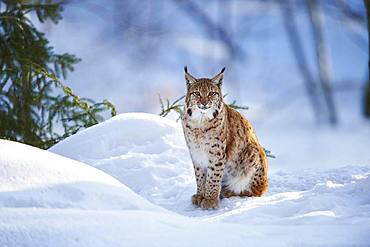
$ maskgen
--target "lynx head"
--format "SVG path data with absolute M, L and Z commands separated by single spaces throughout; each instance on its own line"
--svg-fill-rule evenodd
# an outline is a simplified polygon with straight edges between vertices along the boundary
M 223 96 L 221 90 L 223 79 L 224 72 L 225 68 L 222 69 L 220 73 L 219 73 L 211 79 L 207 78 L 200 78 L 198 79 L 194 77 L 187 71 L 187 67 L 185 67 L 185 78 L 187 85 L 187 92 L 185 102 L 185 112 L 191 119 L 202 120 L 208 120 L 216 117 L 221 112 L 223 105 Z

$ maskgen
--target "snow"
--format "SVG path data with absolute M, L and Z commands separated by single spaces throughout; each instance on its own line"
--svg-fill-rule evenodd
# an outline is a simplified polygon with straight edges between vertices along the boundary
M 109 120 L 82 131 L 64 140 L 47 151 L 8 141 L 0 141 L 0 246 L 237 246 L 253 245 L 268 246 L 368 246 L 370 239 L 370 164 L 332 167 L 314 165 L 310 168 L 305 166 L 300 169 L 291 169 L 286 165 L 279 169 L 274 168 L 280 159 L 270 160 L 269 189 L 267 194 L 259 198 L 230 198 L 221 200 L 220 207 L 215 210 L 202 210 L 191 205 L 190 198 L 195 191 L 195 181 L 189 154 L 184 141 L 181 126 L 174 121 L 150 114 L 138 113 L 120 114 Z
M 158 205 L 173 209 L 174 201 L 183 200 L 179 205 L 189 207 L 189 197 L 181 194 L 195 190 L 192 167 L 183 136 L 181 127 L 173 121 L 155 115 L 140 113 L 129 113 L 117 116 L 101 124 L 94 126 L 79 133 L 52 147 L 51 151 L 93 166 L 111 175 L 145 198 Z
M 10 141 L 0 140 L 0 206 L 8 208 L 23 208 L 27 207 L 46 208 L 70 208 L 110 210 L 117 209 L 159 209 L 136 194 L 124 185 L 104 172 L 82 163 L 50 152 L 15 142 Z

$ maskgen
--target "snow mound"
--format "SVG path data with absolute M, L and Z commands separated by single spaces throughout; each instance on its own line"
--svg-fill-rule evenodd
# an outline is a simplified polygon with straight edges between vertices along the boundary
M 268 193 L 260 198 L 233 198 L 221 200 L 220 209 L 208 211 L 194 209 L 190 202 L 190 197 L 195 191 L 195 182 L 190 157 L 184 141 L 181 125 L 175 122 L 152 114 L 136 113 L 121 114 L 121 115 L 66 139 L 50 149 L 53 152 L 84 162 L 104 171 L 114 177 L 151 202 L 167 209 L 183 215 L 217 220 L 237 222 L 241 219 L 255 219 L 256 222 L 283 221 L 290 224 L 297 219 L 311 213 L 317 218 L 325 221 L 327 217 L 325 213 L 336 215 L 335 221 L 342 222 L 356 216 L 360 217 L 357 213 L 363 204 L 357 204 L 353 198 L 362 198 L 366 201 L 366 194 L 359 191 L 366 189 L 366 183 L 352 177 L 359 175 L 366 180 L 370 171 L 370 167 L 356 167 L 350 166 L 326 170 L 320 169 L 306 169 L 302 171 L 284 172 L 279 170 L 269 173 L 269 186 Z M 326 183 L 341 184 L 344 188 L 325 188 Z M 86 146 L 91 148 L 86 152 Z
M 128 113 L 119 115 L 105 122 L 94 126 L 72 136 L 52 147 L 50 151 L 91 165 L 111 175 L 145 198 L 154 203 L 172 210 L 176 210 L 177 205 L 189 207 L 189 194 L 195 190 L 195 182 L 190 158 L 183 135 L 181 126 L 173 121 L 156 115 L 143 113 Z
M 319 224 L 334 225 L 338 224 L 353 225 L 365 225 L 369 224 L 368 228 L 370 229 L 370 169 L 360 175 L 355 175 L 349 176 L 344 182 L 341 178 L 329 177 L 324 178 L 318 183 L 308 190 L 295 191 L 290 188 L 286 187 L 284 191 L 273 193 L 269 192 L 266 196 L 259 198 L 251 198 L 243 201 L 237 198 L 224 199 L 222 203 L 225 208 L 233 205 L 232 209 L 222 211 L 209 216 L 207 220 L 212 221 L 237 222 L 247 222 L 250 224 L 265 224 L 312 225 Z M 286 174 L 284 178 L 294 180 L 297 174 Z M 274 184 L 272 184 L 272 190 L 276 190 Z M 309 176 L 313 174 L 305 173 Z
M 128 188 L 115 179 L 101 171 L 92 167 L 77 161 L 69 159 L 47 151 L 12 141 L 0 140 L 0 207 L 28 207 L 51 208 L 72 208 L 95 209 L 155 209 L 156 207 L 137 195 Z

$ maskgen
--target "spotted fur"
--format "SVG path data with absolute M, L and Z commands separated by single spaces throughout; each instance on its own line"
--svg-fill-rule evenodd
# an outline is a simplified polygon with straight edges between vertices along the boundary
M 185 69 L 185 77 L 187 84 L 187 91 L 182 122 L 186 141 L 193 163 L 197 186 L 196 194 L 192 198 L 192 203 L 205 209 L 218 207 L 220 197 L 241 196 L 261 196 L 267 189 L 267 159 L 264 151 L 258 141 L 254 131 L 251 125 L 241 114 L 224 103 L 221 88 L 223 80 L 224 69 L 212 79 L 206 78 L 197 79 L 187 72 L 186 66 Z

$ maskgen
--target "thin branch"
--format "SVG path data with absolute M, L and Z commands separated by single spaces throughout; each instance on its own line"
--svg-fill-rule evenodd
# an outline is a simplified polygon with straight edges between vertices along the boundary
M 271 151 L 266 149 L 267 148 L 263 148 L 264 151 L 267 157 L 272 158 L 276 158 L 276 156 L 272 154 L 272 152 Z
M 50 79 L 54 82 L 62 89 L 65 94 L 73 98 L 73 101 L 91 117 L 95 123 L 94 124 L 100 123 L 99 122 L 91 111 L 93 107 L 93 106 L 88 105 L 88 103 L 81 101 L 80 97 L 74 94 L 71 88 L 70 88 L 63 84 L 61 80 L 54 75 L 54 74 L 50 73 L 40 66 L 28 60 L 24 60 L 29 63 L 30 66 L 32 66 L 34 70 L 41 74 Z M 116 115 L 116 110 L 114 106 L 111 102 L 105 100 L 101 103 L 97 103 L 103 105 L 104 105 L 111 109 L 111 114 L 112 116 Z
M 238 110 L 247 110 L 250 108 L 247 106 L 239 105 L 235 102 L 237 101 L 235 99 L 232 103 L 228 104 L 230 107 Z
M 183 104 L 179 104 L 181 103 L 179 102 L 185 98 L 185 95 L 184 95 L 177 99 L 172 103 L 170 103 L 169 99 L 166 99 L 166 104 L 164 103 L 162 98 L 158 92 L 158 95 L 161 108 L 161 112 L 158 114 L 163 117 L 164 117 L 168 115 L 171 111 L 174 111 L 179 114 L 179 118 L 181 118 L 183 112 L 182 111 Z

